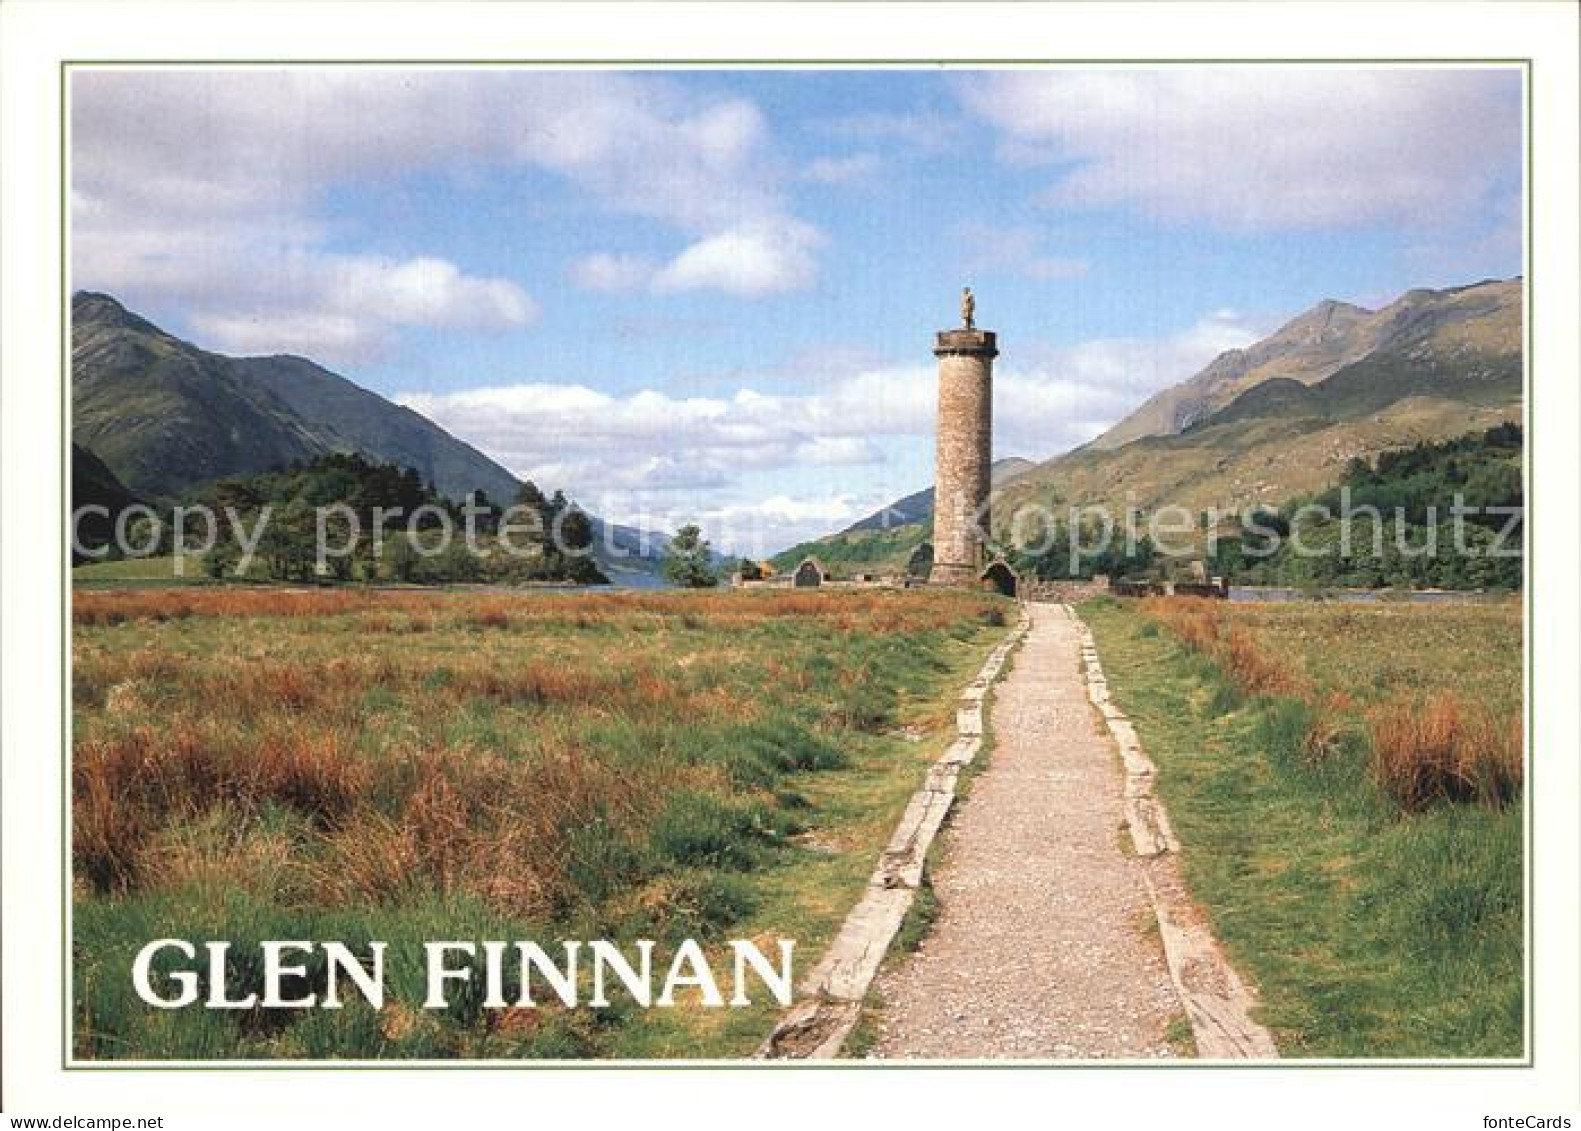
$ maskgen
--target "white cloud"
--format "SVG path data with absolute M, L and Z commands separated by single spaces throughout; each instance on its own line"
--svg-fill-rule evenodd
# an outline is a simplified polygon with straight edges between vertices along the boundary
M 296 310 L 274 315 L 254 314 L 231 315 L 200 312 L 193 315 L 192 324 L 206 345 L 223 352 L 242 355 L 289 353 L 333 364 L 353 364 L 378 358 L 385 353 L 384 325 L 375 323 L 364 317 Z
M 663 528 L 672 529 L 683 522 L 698 521 L 716 546 L 723 551 L 761 559 L 799 542 L 808 541 L 845 527 L 874 512 L 888 500 L 835 491 L 796 497 L 780 493 L 750 502 L 717 505 L 698 512 L 677 511 L 655 517 L 669 520 Z
M 602 486 L 686 490 L 729 481 L 734 472 L 816 464 L 875 462 L 879 457 L 868 437 L 920 430 L 925 424 L 927 397 L 909 397 L 899 413 L 894 406 L 918 374 L 900 370 L 869 374 L 841 385 L 826 396 L 783 396 L 744 388 L 719 397 L 678 397 L 650 389 L 615 396 L 583 385 L 523 384 L 474 389 L 450 394 L 406 393 L 396 398 L 525 474 L 542 476 L 569 451 L 577 452 L 577 486 L 583 490 Z
M 803 289 L 812 283 L 817 274 L 816 249 L 824 242 L 821 233 L 809 224 L 781 217 L 770 217 L 706 236 L 687 247 L 666 264 L 657 265 L 641 257 L 597 252 L 572 264 L 571 280 L 583 289 L 611 293 L 645 290 L 657 293 L 714 290 L 750 299 Z
M 319 256 L 318 267 L 329 275 L 326 291 L 363 296 L 364 301 L 384 311 L 391 322 L 447 327 L 482 328 L 522 325 L 536 318 L 539 310 L 530 298 L 514 283 L 500 278 L 476 278 L 463 275 L 454 264 L 431 256 L 400 261 L 372 256 Z
M 1266 328 L 1232 310 L 1221 310 L 1202 317 L 1181 330 L 1155 338 L 1107 338 L 1090 340 L 1048 353 L 1041 366 L 1084 384 L 1115 389 L 1122 396 L 1148 395 L 1194 374 L 1220 353 L 1230 349 L 1246 347 L 1262 335 Z
M 749 504 L 722 508 L 721 513 L 727 516 L 751 514 L 788 521 L 811 521 L 827 523 L 854 520 L 867 513 L 861 509 L 865 504 L 850 494 L 812 498 L 796 498 L 780 494 Z
M 328 185 L 377 180 L 422 169 L 539 168 L 571 178 L 613 210 L 656 218 L 698 233 L 773 211 L 779 203 L 764 121 L 754 104 L 734 97 L 699 100 L 664 78 L 606 72 L 308 68 L 127 71 L 78 71 L 72 80 L 73 170 L 80 184 L 124 184 L 145 198 L 210 213 L 221 199 L 240 209 L 288 198 L 310 199 Z
M 583 501 L 597 514 L 621 516 L 620 523 L 648 531 L 672 531 L 688 523 L 697 523 L 715 551 L 763 560 L 789 546 L 839 530 L 878 510 L 894 496 L 882 492 L 855 493 L 835 487 L 822 487 L 814 491 L 795 495 L 780 493 L 746 501 L 657 500 L 646 494 L 616 490 L 602 492 Z
M 1521 138 L 1520 81 L 1515 71 L 1278 68 L 994 72 L 962 83 L 965 105 L 1002 131 L 1004 157 L 1019 162 L 1060 162 L 1047 199 L 1059 207 L 1134 206 L 1166 220 L 1204 220 L 1239 229 L 1357 226 L 1386 221 L 1421 223 L 1470 216 L 1506 187 L 1499 180 L 1518 165 Z
M 801 443 L 795 454 L 796 461 L 803 464 L 829 466 L 874 464 L 882 461 L 882 455 L 867 436 L 834 437 L 818 436 Z
M 652 284 L 657 291 L 719 290 L 745 297 L 754 297 L 806 288 L 817 274 L 815 250 L 823 239 L 815 228 L 799 221 L 773 220 L 741 225 L 707 237 L 691 245 L 655 275 Z
M 322 251 L 310 226 L 285 216 L 278 222 L 223 221 L 212 225 L 129 215 L 121 203 L 79 194 L 73 233 L 73 285 L 107 291 L 142 303 L 151 299 L 179 301 L 192 325 L 214 349 L 248 353 L 298 352 L 332 364 L 356 363 L 381 356 L 400 327 L 415 325 L 496 333 L 529 325 L 540 317 L 533 298 L 511 279 L 469 275 L 449 261 L 428 255 L 405 259 Z
M 689 241 L 667 266 L 604 254 L 573 265 L 573 280 L 597 290 L 631 289 L 648 284 L 756 295 L 806 286 L 816 274 L 817 231 L 790 216 L 763 114 L 744 98 L 697 94 L 662 76 L 596 72 L 262 68 L 77 71 L 72 80 L 73 269 L 77 286 L 117 291 L 136 303 L 164 302 L 188 311 L 191 323 L 220 330 L 222 348 L 324 348 L 326 360 L 356 360 L 388 347 L 400 325 L 499 330 L 531 324 L 538 308 L 518 281 L 475 275 L 437 255 L 381 257 L 330 249 L 339 232 L 319 215 L 327 193 L 431 171 L 461 181 L 487 171 L 564 177 L 597 208 L 663 223 Z M 263 336 L 276 330 L 286 335 L 271 345 Z

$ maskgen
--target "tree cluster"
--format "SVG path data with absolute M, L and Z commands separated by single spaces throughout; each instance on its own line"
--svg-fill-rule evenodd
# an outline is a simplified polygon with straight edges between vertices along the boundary
M 204 561 L 208 573 L 215 578 L 234 576 L 250 532 L 257 532 L 254 569 L 267 579 L 282 581 L 353 580 L 429 584 L 544 581 L 595 584 L 607 582 L 593 558 L 594 527 L 589 516 L 558 491 L 548 498 L 532 482 L 523 482 L 511 507 L 497 505 L 480 489 L 461 504 L 442 496 L 413 469 L 377 463 L 357 454 L 336 453 L 257 475 L 220 480 L 199 497 L 216 515 L 220 535 Z M 319 556 L 321 521 L 327 545 L 352 549 Z
M 1328 587 L 1486 589 L 1519 589 L 1524 581 L 1523 535 L 1522 428 L 1507 422 L 1483 432 L 1383 453 L 1372 461 L 1353 459 L 1338 484 L 1326 491 L 1248 516 L 1238 536 L 1220 542 L 1212 570 L 1242 583 Z

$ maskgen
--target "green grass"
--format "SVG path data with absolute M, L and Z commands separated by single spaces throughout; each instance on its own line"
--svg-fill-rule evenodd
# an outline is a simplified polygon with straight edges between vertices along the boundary
M 808 556 L 817 557 L 834 576 L 844 576 L 858 572 L 899 573 L 904 571 L 913 552 L 928 536 L 929 526 L 924 523 L 911 523 L 886 529 L 871 530 L 867 529 L 838 534 L 825 539 L 801 543 L 775 555 L 770 561 L 780 573 L 792 571 Z
M 1431 606 L 1385 602 L 1374 605 L 1295 602 L 1234 605 L 1235 622 L 1251 629 L 1268 648 L 1291 660 L 1301 675 L 1320 688 L 1343 691 L 1359 703 L 1372 704 L 1396 695 L 1423 697 L 1435 692 L 1456 692 L 1498 711 L 1518 713 L 1522 700 L 1523 611 L 1517 598 L 1481 604 Z
M 208 581 L 201 555 L 187 554 L 180 563 L 182 574 L 177 574 L 177 559 L 175 554 L 84 563 L 73 567 L 72 582 L 109 583 L 144 582 L 199 583 Z
M 1194 1034 L 1187 1016 L 1182 1012 L 1172 1017 L 1166 1029 L 1165 1040 L 1177 1056 L 1188 1059 L 1196 1058 L 1198 1052 Z
M 1146 620 L 1135 604 L 1099 599 L 1081 610 L 1093 629 L 1111 686 L 1159 768 L 1157 787 L 1183 844 L 1183 875 L 1236 965 L 1260 988 L 1261 1014 L 1286 1057 L 1520 1057 L 1523 1050 L 1522 808 L 1443 804 L 1413 815 L 1400 814 L 1370 783 L 1363 730 L 1343 730 L 1337 747 L 1315 762 L 1301 753 L 1312 707 L 1292 699 L 1246 698 L 1210 663 Z M 1307 606 L 1246 613 L 1322 691 L 1344 691 L 1363 703 L 1377 697 L 1380 677 L 1397 693 L 1446 685 L 1499 702 L 1520 693 L 1519 630 L 1471 633 L 1457 618 L 1489 616 L 1484 610 L 1428 606 L 1381 610 Z

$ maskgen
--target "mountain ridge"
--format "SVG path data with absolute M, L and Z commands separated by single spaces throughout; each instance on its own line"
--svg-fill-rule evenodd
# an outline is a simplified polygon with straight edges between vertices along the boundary
M 479 488 L 498 501 L 511 499 L 519 480 L 511 472 L 425 418 L 306 358 L 288 354 L 230 358 L 173 336 L 102 292 L 78 292 L 73 299 L 73 432 L 76 439 L 101 457 L 131 489 L 165 498 L 224 475 L 254 473 L 275 465 L 330 452 L 358 451 L 372 459 L 414 468 L 443 494 L 456 500 Z M 163 424 L 151 414 L 127 414 L 127 395 L 149 397 L 168 409 L 171 417 Z M 238 421 L 247 421 L 254 442 L 242 442 Z M 194 418 L 194 401 L 204 419 Z
M 1276 376 L 1311 386 L 1379 349 L 1400 349 L 1454 313 L 1474 320 L 1491 313 L 1496 318 L 1512 303 L 1518 308 L 1522 285 L 1519 279 L 1491 280 L 1439 290 L 1415 287 L 1376 311 L 1328 298 L 1281 325 L 1275 332 L 1245 348 L 1224 351 L 1194 376 L 1156 394 L 1085 447 L 1100 450 L 1114 449 L 1146 436 L 1176 434 L 1223 408 L 1243 392 Z
M 1521 418 L 1522 379 L 1522 282 L 1490 281 L 1437 291 L 1417 287 L 1355 325 L 1367 351 L 1315 381 L 1310 368 L 1264 376 L 1173 433 L 1146 435 L 1113 448 L 1090 444 L 1045 462 L 1007 486 L 995 514 L 1007 514 L 1023 503 L 1060 499 L 1075 503 L 1152 509 L 1169 502 L 1193 508 L 1244 507 L 1275 503 L 1331 484 L 1351 460 L 1426 441 L 1446 439 Z M 1304 314 L 1245 352 L 1250 353 L 1303 322 Z M 1355 343 L 1327 343 L 1328 353 L 1356 353 Z M 1222 360 L 1217 360 L 1176 389 L 1198 382 Z M 1313 356 L 1297 349 L 1301 363 Z
M 342 439 L 302 419 L 266 390 L 252 387 L 230 358 L 200 350 L 134 314 L 108 295 L 80 291 L 72 301 L 72 439 L 102 460 L 128 489 L 145 498 L 173 497 L 188 487 L 229 474 L 250 473 L 341 448 Z
M 72 299 L 72 442 L 106 469 L 130 495 L 150 502 L 171 501 L 218 479 L 255 474 L 327 454 L 355 452 L 377 462 L 413 468 L 441 494 L 458 501 L 474 490 L 484 490 L 495 504 L 512 503 L 520 482 L 512 472 L 407 406 L 398 405 L 307 358 L 289 354 L 230 358 L 172 335 L 104 292 L 78 291 Z M 592 517 L 600 562 L 616 570 L 650 570 L 666 539 Z

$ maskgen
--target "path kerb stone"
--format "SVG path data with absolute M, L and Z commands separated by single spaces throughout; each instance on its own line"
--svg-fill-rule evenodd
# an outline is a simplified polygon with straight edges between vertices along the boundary
M 1266 1029 L 1251 1019 L 1250 1012 L 1257 1004 L 1255 993 L 1228 963 L 1205 918 L 1190 898 L 1180 877 L 1178 861 L 1181 850 L 1164 807 L 1152 790 L 1158 769 L 1143 752 L 1135 727 L 1113 701 L 1090 628 L 1067 606 L 1076 623 L 1089 699 L 1102 718 L 1119 752 L 1125 772 L 1124 805 L 1127 827 L 1154 909 L 1170 975 L 1191 1026 L 1199 1058 L 1229 1060 L 1278 1058 L 1277 1047 Z
M 798 1001 L 785 1013 L 753 1056 L 762 1059 L 824 1059 L 836 1057 L 860 1016 L 867 992 L 921 885 L 928 852 L 954 802 L 960 770 L 974 759 L 982 747 L 984 728 L 984 699 L 1032 623 L 1024 609 L 1018 622 L 990 654 L 974 680 L 960 693 L 956 716 L 957 737 L 928 770 L 920 789 L 912 796 L 861 897 L 823 956 L 797 987 Z

